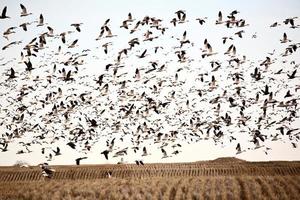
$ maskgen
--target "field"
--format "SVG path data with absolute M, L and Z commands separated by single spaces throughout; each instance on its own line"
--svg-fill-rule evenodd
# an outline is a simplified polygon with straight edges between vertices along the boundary
M 3 199 L 142 199 L 255 199 L 300 199 L 300 162 L 247 162 L 230 158 L 223 158 L 212 161 L 207 161 L 190 163 L 154 164 L 145 164 L 144 166 L 130 165 L 95 165 L 73 166 L 52 166 L 56 170 L 52 180 L 44 179 L 41 175 L 41 170 L 37 167 L 28 168 L 6 167 L 0 167 L 0 198 Z M 107 172 L 112 172 L 112 177 L 108 179 Z

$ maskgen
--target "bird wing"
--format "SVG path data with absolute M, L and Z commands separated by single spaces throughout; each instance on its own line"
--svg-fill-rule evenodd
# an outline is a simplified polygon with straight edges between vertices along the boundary
M 286 41 L 287 39 L 287 34 L 285 32 L 283 35 L 283 41 Z
M 6 5 L 2 11 L 2 16 L 1 14 L 2 17 L 6 16 L 7 7 Z
M 43 24 L 44 23 L 44 19 L 42 14 L 40 14 L 39 19 L 39 24 Z
M 219 11 L 218 16 L 218 21 L 222 21 L 222 13 L 223 12 Z
M 75 46 L 78 41 L 78 39 L 77 39 L 73 41 L 71 45 L 71 46 Z
M 26 7 L 22 4 L 20 4 L 21 10 L 22 8 L 22 12 L 23 14 L 27 13 Z
M 144 57 L 147 51 L 147 49 L 145 49 L 143 53 L 142 53 L 140 57 Z

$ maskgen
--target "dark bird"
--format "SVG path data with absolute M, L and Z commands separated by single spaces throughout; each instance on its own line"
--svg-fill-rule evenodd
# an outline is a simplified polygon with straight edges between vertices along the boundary
M 200 23 L 198 24 L 203 25 L 205 22 L 206 16 L 205 18 L 201 19 L 203 18 L 196 18 L 196 20 Z
M 290 79 L 294 79 L 296 77 L 297 69 L 295 70 L 290 74 L 287 74 L 289 80 Z
M 238 154 L 242 152 L 241 150 L 241 146 L 239 142 L 236 147 L 237 153 L 235 154 Z
M 68 142 L 67 145 L 71 147 L 73 149 L 75 149 L 76 146 L 75 143 L 71 142 Z
M 4 147 L 0 148 L 2 152 L 6 152 L 8 147 L 8 143 L 4 142 L 6 143 L 0 143 L 0 144 Z
M 24 70 L 29 71 L 30 71 L 34 69 L 30 60 L 26 61 L 28 62 L 24 61 L 24 62 L 26 66 L 26 69 Z
M 11 79 L 16 78 L 14 69 L 12 67 L 10 70 L 10 73 L 8 75 L 10 80 Z
M 146 156 L 149 155 L 147 151 L 146 147 L 143 147 L 143 152 L 142 156 Z
M 0 19 L 3 19 L 10 18 L 10 17 L 6 15 L 7 10 L 7 6 L 6 5 L 2 11 L 2 14 L 0 15 Z
M 76 164 L 76 165 L 80 165 L 80 161 L 84 159 L 87 159 L 89 157 L 81 157 L 76 159 L 75 158 Z
M 78 41 L 78 39 L 74 40 L 68 47 L 69 48 L 74 48 Z
M 164 150 L 166 149 L 161 148 L 162 154 L 163 152 L 163 157 L 161 158 L 167 158 L 168 156 L 166 151 Z
M 142 58 L 144 58 L 146 55 L 147 49 L 145 49 L 141 55 L 137 55 L 137 57 Z
M 100 153 L 103 154 L 105 157 L 107 161 L 108 159 L 108 157 L 109 151 L 107 150 L 104 151 Z
M 61 155 L 60 148 L 58 146 L 56 150 L 57 151 L 53 150 L 53 151 L 55 154 L 55 156 Z

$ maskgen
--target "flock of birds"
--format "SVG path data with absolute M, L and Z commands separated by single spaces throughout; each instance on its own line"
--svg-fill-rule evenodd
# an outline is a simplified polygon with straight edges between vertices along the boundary
M 180 10 L 174 13 L 174 18 L 165 23 L 164 19 L 148 16 L 135 20 L 131 13 L 120 24 L 119 28 L 130 36 L 126 47 L 119 49 L 114 48 L 117 36 L 112 33 L 113 28 L 110 24 L 111 20 L 107 19 L 100 28 L 100 34 L 93 39 L 98 44 L 97 48 L 80 49 L 79 39 L 70 40 L 73 36 L 84 32 L 83 23 L 72 23 L 69 30 L 57 34 L 54 28 L 45 21 L 42 13 L 36 21 L 23 23 L 13 27 L 9 27 L 2 33 L 7 42 L 2 48 L 3 53 L 11 48 L 22 47 L 20 56 L 11 59 L 4 57 L 0 59 L 2 73 L 0 85 L 1 94 L 0 111 L 0 152 L 11 151 L 10 144 L 19 141 L 17 154 L 27 154 L 32 152 L 32 146 L 39 147 L 46 160 L 50 162 L 64 153 L 62 149 L 66 148 L 86 154 L 73 162 L 79 165 L 82 160 L 89 158 L 89 152 L 96 151 L 100 159 L 108 160 L 112 157 L 121 157 L 120 163 L 124 162 L 124 156 L 137 155 L 136 165 L 144 165 L 143 159 L 157 149 L 161 151 L 162 159 L 180 154 L 189 144 L 211 139 L 216 145 L 235 146 L 237 154 L 260 148 L 267 154 L 270 149 L 266 144 L 275 141 L 290 142 L 295 149 L 300 138 L 299 123 L 299 78 L 298 74 L 299 60 L 291 60 L 292 56 L 297 53 L 300 44 L 291 40 L 284 32 L 282 38 L 274 41 L 284 44 L 284 48 L 266 54 L 263 60 L 248 60 L 246 55 L 239 54 L 238 47 L 239 40 L 250 39 L 254 41 L 260 35 L 245 36 L 245 29 L 250 26 L 245 19 L 239 18 L 239 13 L 236 9 L 226 16 L 220 11 L 212 23 L 225 29 L 235 30 L 232 35 L 221 38 L 219 46 L 228 46 L 224 52 L 212 47 L 211 43 L 207 38 L 203 42 L 195 41 L 188 37 L 189 30 L 184 30 L 179 37 L 175 34 L 169 37 L 167 32 L 182 26 L 187 26 L 191 23 L 198 23 L 200 29 L 212 21 L 207 18 L 188 19 L 186 11 Z M 44 32 L 34 36 L 27 44 L 22 40 L 11 41 L 11 37 L 17 32 L 37 28 Z M 281 22 L 276 22 L 266 28 L 274 29 L 280 25 L 292 30 L 298 28 L 297 17 L 290 17 Z M 84 74 L 84 68 L 90 59 L 96 60 L 103 70 L 98 74 Z M 20 3 L 21 12 L 19 16 L 25 19 L 32 14 Z M 0 22 L 10 19 L 5 6 L 0 16 Z M 165 41 L 169 40 L 176 45 L 170 48 Z M 197 58 L 191 57 L 191 52 L 196 52 Z M 218 56 L 223 56 L 224 60 L 217 60 Z M 44 172 L 49 168 L 43 166 Z M 56 145 L 60 142 L 64 147 Z M 50 45 L 56 45 L 56 50 Z M 101 141 L 106 144 L 100 146 Z M 199 43 L 202 47 L 196 48 Z

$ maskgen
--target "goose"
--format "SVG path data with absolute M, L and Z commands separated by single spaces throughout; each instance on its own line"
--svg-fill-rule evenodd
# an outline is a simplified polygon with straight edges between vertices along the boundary
M 20 27 L 25 31 L 27 31 L 27 26 L 31 24 L 32 23 L 23 23 L 18 26 Z
M 218 19 L 217 19 L 215 24 L 223 24 L 224 23 L 222 15 L 222 13 L 220 10 L 218 13 Z
M 22 43 L 22 41 L 16 41 L 12 42 L 2 47 L 2 50 L 6 50 L 7 49 L 13 45 L 17 45 Z
M 8 149 L 8 143 L 4 142 L 6 143 L 0 143 L 0 144 L 4 147 L 0 148 L 2 152 L 4 152 L 8 151 L 7 147 Z
M 10 68 L 10 73 L 8 74 L 9 78 L 9 79 L 13 79 L 16 78 L 15 74 L 15 70 L 12 68 Z
M 287 74 L 288 78 L 288 79 L 292 79 L 296 78 L 297 69 L 295 70 L 290 74 Z
M 13 30 L 17 28 L 18 27 L 11 27 L 9 28 L 5 31 L 3 33 L 3 37 L 8 40 L 9 40 L 8 36 L 16 32 Z
M 148 156 L 149 155 L 147 151 L 146 147 L 143 147 L 143 152 L 142 156 Z
M 246 31 L 243 30 L 239 31 L 233 34 L 236 35 L 241 38 L 242 38 L 242 34 Z
M 104 37 L 109 38 L 115 37 L 118 35 L 113 35 L 111 31 L 111 29 L 106 26 L 107 35 Z
M 74 23 L 70 25 L 76 28 L 75 29 L 79 32 L 81 32 L 80 26 L 84 23 Z
M 110 151 L 106 150 L 102 151 L 101 154 L 103 154 L 106 160 L 108 160 L 108 155 Z
M 89 157 L 81 157 L 76 159 L 75 158 L 76 165 L 80 165 L 81 160 L 87 159 Z
M 19 16 L 23 17 L 27 16 L 32 14 L 33 13 L 28 13 L 26 7 L 22 4 L 20 4 L 20 6 L 22 10 L 21 15 Z
M 54 155 L 57 156 L 62 155 L 60 151 L 60 148 L 58 146 L 56 150 L 54 150 L 52 151 L 56 154 Z
M 204 24 L 206 19 L 208 18 L 206 17 L 202 18 L 196 18 L 196 20 L 200 23 L 198 24 L 203 25 Z
M 142 53 L 142 54 L 136 56 L 139 58 L 143 58 L 147 55 L 149 54 L 146 54 L 147 50 L 146 48 Z
M 247 150 L 243 150 L 242 152 L 240 143 L 238 143 L 236 147 L 237 152 L 235 153 L 237 154 L 241 154 L 241 153 L 246 151 Z
M 78 41 L 78 39 L 74 40 L 68 47 L 68 48 L 72 48 L 76 47 L 76 45 Z
M 73 149 L 77 148 L 76 147 L 76 144 L 72 142 L 69 142 L 65 145 L 67 145 Z
M 272 28 L 275 27 L 282 25 L 277 22 L 275 22 L 269 26 Z
M 163 157 L 161 158 L 166 158 L 170 156 L 167 155 L 167 151 L 166 153 L 165 149 L 161 148 L 162 154 L 163 152 Z
M 37 27 L 42 26 L 44 26 L 45 25 L 44 20 L 44 18 L 42 14 L 40 14 L 39 19 L 37 22 L 38 22 Z
M 285 43 L 290 42 L 292 41 L 287 38 L 287 34 L 285 32 L 283 35 L 283 39 L 280 39 L 281 43 Z
M 2 11 L 1 16 L 0 14 L 0 19 L 3 19 L 10 18 L 10 17 L 6 15 L 7 10 L 7 6 L 5 6 Z

